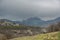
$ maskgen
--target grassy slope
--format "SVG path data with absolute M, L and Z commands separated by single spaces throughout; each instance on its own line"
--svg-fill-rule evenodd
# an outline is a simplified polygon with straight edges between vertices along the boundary
M 11 39 L 9 40 L 58 40 L 58 32 L 53 32 L 53 33 L 41 34 L 33 36 L 22 37 Z

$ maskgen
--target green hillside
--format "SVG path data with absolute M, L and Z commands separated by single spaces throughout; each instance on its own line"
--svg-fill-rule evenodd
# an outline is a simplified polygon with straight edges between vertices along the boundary
M 28 36 L 15 38 L 13 39 L 9 39 L 12 40 L 58 40 L 58 33 L 60 36 L 60 33 L 56 32 L 51 32 L 53 33 L 41 34 L 33 36 Z

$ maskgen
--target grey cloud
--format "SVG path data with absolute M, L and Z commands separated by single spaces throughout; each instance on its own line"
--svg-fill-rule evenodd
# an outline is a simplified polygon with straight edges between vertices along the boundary
M 45 18 L 49 17 L 50 18 L 59 17 L 60 15 L 60 10 L 59 12 L 60 8 L 60 1 L 58 0 L 53 1 L 55 0 L 2 0 L 1 4 L 0 5 L 0 15 L 2 18 L 6 18 L 14 20 L 19 20 L 24 19 L 30 17 L 37 16 L 38 17 Z

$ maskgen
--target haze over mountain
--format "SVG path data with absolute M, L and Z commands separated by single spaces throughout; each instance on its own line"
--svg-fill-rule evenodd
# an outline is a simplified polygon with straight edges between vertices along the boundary
M 0 22 L 4 22 L 2 23 L 7 22 L 11 22 L 12 23 L 25 25 L 32 26 L 47 26 L 51 24 L 53 24 L 59 22 L 60 22 L 60 17 L 56 18 L 57 19 L 45 21 L 40 18 L 36 17 L 31 17 L 27 19 L 22 21 L 23 22 L 19 21 L 14 21 L 6 19 L 0 19 Z
M 29 18 L 23 21 L 23 24 L 27 25 L 38 26 L 46 26 L 52 24 L 59 22 L 60 22 L 60 17 L 56 18 L 57 19 L 45 21 L 40 18 L 36 17 L 32 17 L 30 18 Z

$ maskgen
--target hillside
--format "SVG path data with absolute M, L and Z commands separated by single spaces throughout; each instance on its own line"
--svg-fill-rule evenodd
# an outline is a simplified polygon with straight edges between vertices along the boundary
M 22 37 L 11 39 L 9 40 L 58 40 L 58 32 L 55 32 L 53 33 L 41 34 L 33 36 Z

